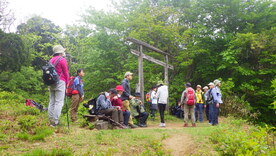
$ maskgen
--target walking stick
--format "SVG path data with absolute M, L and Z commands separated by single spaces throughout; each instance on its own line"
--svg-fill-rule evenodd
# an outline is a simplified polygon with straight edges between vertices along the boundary
M 67 112 L 66 110 L 67 114 L 67 124 L 69 130 L 69 117 L 68 112 L 69 110 L 67 98 L 65 95 L 65 100 L 66 106 Z

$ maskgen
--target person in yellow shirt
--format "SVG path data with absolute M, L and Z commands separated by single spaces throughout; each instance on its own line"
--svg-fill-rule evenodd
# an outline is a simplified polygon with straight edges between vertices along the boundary
M 201 85 L 197 85 L 196 92 L 196 101 L 195 114 L 196 122 L 198 122 L 198 118 L 200 122 L 203 122 L 203 117 L 204 101 L 204 93 L 201 88 Z

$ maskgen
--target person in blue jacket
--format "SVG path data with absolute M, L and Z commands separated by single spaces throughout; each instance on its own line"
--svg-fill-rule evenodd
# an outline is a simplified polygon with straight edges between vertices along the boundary
M 77 75 L 74 80 L 72 90 L 72 96 L 71 100 L 72 100 L 70 112 L 70 114 L 72 122 L 75 122 L 77 119 L 77 114 L 79 105 L 82 100 L 83 102 L 84 96 L 84 90 L 83 88 L 84 86 L 82 78 L 85 74 L 83 69 L 78 69 L 77 71 Z

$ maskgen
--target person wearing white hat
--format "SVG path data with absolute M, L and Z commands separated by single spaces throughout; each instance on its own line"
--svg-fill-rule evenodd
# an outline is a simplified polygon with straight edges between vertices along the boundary
M 219 80 L 215 80 L 214 83 L 209 83 L 210 89 L 207 94 L 208 94 L 210 98 L 211 96 L 211 100 L 209 102 L 207 97 L 207 101 L 209 104 L 209 118 L 210 120 L 209 119 L 210 124 L 214 125 L 213 126 L 218 124 L 219 105 L 222 103 L 221 97 L 221 93 L 219 88 L 217 87 L 220 86 L 220 82 Z
M 67 50 L 60 45 L 57 45 L 53 47 L 53 52 L 54 52 L 53 56 L 49 62 L 52 64 L 56 64 L 55 69 L 60 78 L 59 82 L 55 84 L 49 86 L 50 98 L 48 109 L 48 114 L 50 122 L 50 125 L 54 127 L 58 125 L 59 125 L 59 116 L 60 118 L 62 108 L 64 104 L 64 100 L 65 94 L 66 85 L 69 81 L 69 77 L 68 70 L 67 62 L 65 58 L 65 50 Z
M 203 93 L 204 105 L 206 117 L 206 118 L 209 122 L 209 104 L 208 106 L 206 101 L 207 99 L 207 94 L 206 94 L 209 88 L 207 87 L 209 86 L 204 86 L 203 89 Z
M 124 78 L 121 83 L 121 86 L 122 84 L 124 90 L 122 96 L 121 94 L 121 99 L 123 104 L 122 109 L 127 110 L 130 112 L 131 112 L 130 104 L 130 100 L 133 98 L 134 98 L 131 94 L 130 82 L 128 81 L 131 81 L 133 77 L 132 78 L 133 73 L 132 73 L 128 71 L 128 72 L 125 73 Z M 136 128 L 137 127 L 133 122 L 132 117 L 131 115 L 128 122 L 130 127 L 132 128 Z
M 204 94 L 201 89 L 201 85 L 197 85 L 195 93 L 196 97 L 196 102 L 195 113 L 196 123 L 199 119 L 200 122 L 203 122 L 203 117 L 204 101 L 204 96 L 203 96 Z

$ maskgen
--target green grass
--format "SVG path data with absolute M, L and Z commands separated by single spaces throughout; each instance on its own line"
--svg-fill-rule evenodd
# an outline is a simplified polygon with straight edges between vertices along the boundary
M 184 135 L 188 137 L 190 142 L 195 146 L 192 154 L 197 155 L 231 155 L 232 149 L 237 149 L 235 154 L 253 154 L 257 153 L 261 155 L 268 154 L 272 155 L 275 154 L 275 143 L 272 136 L 275 136 L 275 131 L 273 134 L 273 128 L 258 128 L 247 124 L 245 120 L 231 118 L 220 118 L 220 126 L 211 126 L 206 122 L 197 124 L 196 128 L 191 127 L 187 128 L 183 128 L 183 120 L 166 114 L 165 119 L 168 128 L 158 128 L 160 121 L 158 113 L 155 121 L 148 120 L 148 128 L 116 130 L 103 130 L 99 131 L 94 129 L 94 125 L 85 121 L 81 117 L 82 114 L 87 114 L 86 110 L 80 105 L 79 116 L 79 121 L 76 123 L 70 123 L 70 129 L 67 128 L 67 119 L 66 114 L 62 114 L 61 119 L 62 126 L 56 128 L 52 128 L 46 125 L 48 121 L 47 112 L 40 113 L 34 108 L 25 107 L 21 97 L 15 96 L 11 93 L 0 93 L 0 97 L 6 97 L 0 100 L 0 155 L 45 155 L 49 156 L 60 155 L 60 156 L 75 155 L 139 155 L 146 156 L 150 155 L 155 156 L 170 155 L 172 151 L 165 148 L 164 143 L 171 137 Z M 254 153 L 250 153 L 250 149 L 255 149 Z M 183 140 L 183 144 L 188 140 Z M 239 144 L 235 144 L 238 140 Z M 175 144 L 179 144 L 177 141 Z

